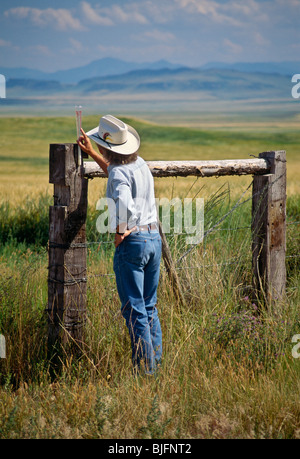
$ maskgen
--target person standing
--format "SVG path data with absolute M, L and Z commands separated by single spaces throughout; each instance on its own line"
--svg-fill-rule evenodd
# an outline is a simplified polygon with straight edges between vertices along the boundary
M 161 362 L 162 354 L 162 332 L 157 307 L 157 291 L 159 280 L 161 253 L 161 239 L 158 229 L 158 224 L 154 190 L 154 181 L 151 173 L 146 163 L 138 154 L 140 143 L 140 137 L 135 129 L 112 115 L 106 115 L 100 118 L 99 126 L 86 133 L 81 129 L 81 135 L 77 141 L 80 148 L 96 161 L 108 177 L 106 195 L 107 196 L 111 230 L 115 232 L 115 238 L 114 269 L 118 293 L 121 303 L 121 311 L 126 323 L 130 335 L 132 352 L 132 359 L 134 370 L 139 373 L 143 361 L 145 373 L 151 375 L 155 374 Z M 93 149 L 90 138 L 96 143 L 99 153 Z

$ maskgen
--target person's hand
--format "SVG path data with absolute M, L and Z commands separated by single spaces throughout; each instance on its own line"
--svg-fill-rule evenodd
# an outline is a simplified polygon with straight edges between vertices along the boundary
M 115 237 L 114 244 L 116 248 L 121 244 L 126 236 L 125 237 L 125 233 L 123 234 L 117 234 L 116 232 Z
M 89 138 L 86 134 L 82 128 L 81 129 L 82 135 L 78 138 L 77 142 L 81 150 L 90 155 L 92 154 L 94 150 L 93 149 L 92 144 Z
M 122 234 L 115 233 L 115 239 L 114 243 L 116 248 L 122 243 L 125 238 L 126 237 L 130 234 L 131 234 L 132 231 L 136 230 L 137 227 L 136 226 L 129 230 L 127 230 Z
M 107 177 L 108 175 L 108 169 L 107 169 L 109 164 L 102 156 L 93 149 L 91 141 L 82 128 L 81 127 L 81 131 L 82 135 L 78 138 L 77 143 L 82 151 L 88 154 L 100 167 L 104 172 Z

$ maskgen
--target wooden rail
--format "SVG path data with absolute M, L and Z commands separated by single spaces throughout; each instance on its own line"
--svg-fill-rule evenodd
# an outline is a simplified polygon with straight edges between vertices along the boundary
M 252 159 L 223 160 L 215 161 L 146 161 L 154 177 L 170 177 L 179 176 L 183 177 L 192 176 L 210 177 L 215 176 L 242 175 L 265 174 L 269 172 L 271 167 L 269 161 L 263 158 L 256 158 Z M 101 168 L 93 161 L 84 162 L 84 175 L 88 178 L 105 177 L 105 175 Z
M 54 205 L 50 207 L 49 241 L 48 311 L 49 335 L 49 344 L 51 348 L 58 342 L 73 348 L 84 340 L 84 328 L 86 312 L 86 289 L 87 285 L 86 262 L 87 250 L 85 225 L 88 201 L 88 179 L 106 176 L 96 163 L 89 161 L 83 162 L 83 156 L 78 150 L 77 144 L 52 144 L 50 148 L 50 183 L 54 183 Z M 259 158 L 247 159 L 208 161 L 149 161 L 148 165 L 154 177 L 189 176 L 199 176 L 204 177 L 238 175 L 253 175 L 252 205 L 252 254 L 253 292 L 265 300 L 267 306 L 284 299 L 286 284 L 285 254 L 286 244 L 286 151 L 271 151 L 258 154 Z M 162 235 L 164 245 L 163 258 L 171 280 L 178 288 L 178 276 L 172 262 L 172 258 L 167 246 L 165 235 Z M 184 292 L 177 288 L 179 299 L 184 303 Z

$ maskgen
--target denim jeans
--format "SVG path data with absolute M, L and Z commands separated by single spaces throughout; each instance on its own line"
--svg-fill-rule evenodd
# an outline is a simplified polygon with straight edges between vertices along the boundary
M 116 277 L 117 288 L 121 302 L 121 311 L 130 334 L 132 351 L 132 361 L 135 369 L 139 370 L 141 361 L 144 360 L 146 373 L 153 374 L 161 360 L 162 352 L 162 336 L 161 327 L 156 306 L 157 300 L 157 289 L 159 280 L 159 276 L 161 255 L 161 239 L 158 231 L 149 231 L 134 232 L 127 236 L 123 241 L 116 249 L 114 257 L 114 270 Z

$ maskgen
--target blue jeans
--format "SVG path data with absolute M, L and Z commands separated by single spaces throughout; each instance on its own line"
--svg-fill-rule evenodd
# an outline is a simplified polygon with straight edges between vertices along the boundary
M 151 231 L 134 232 L 127 236 L 123 241 L 116 249 L 114 257 L 114 270 L 116 277 L 117 288 L 121 302 L 121 311 L 130 334 L 132 351 L 132 359 L 134 367 L 139 371 L 141 360 L 144 360 L 145 364 L 146 373 L 153 374 L 161 360 L 162 354 L 162 336 L 161 327 L 156 306 L 157 300 L 157 290 L 159 279 L 161 252 L 161 239 L 158 231 Z

